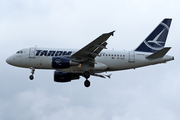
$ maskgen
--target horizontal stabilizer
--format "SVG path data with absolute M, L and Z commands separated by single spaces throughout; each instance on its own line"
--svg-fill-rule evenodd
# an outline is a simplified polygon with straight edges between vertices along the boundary
M 167 55 L 165 54 L 172 48 L 170 47 L 166 47 L 162 49 L 146 57 L 147 58 L 160 58 L 165 56 L 163 55 Z
M 108 75 L 104 75 L 93 73 L 95 74 L 91 74 L 94 76 L 104 78 L 108 77 L 110 80 L 110 78 L 112 74 Z

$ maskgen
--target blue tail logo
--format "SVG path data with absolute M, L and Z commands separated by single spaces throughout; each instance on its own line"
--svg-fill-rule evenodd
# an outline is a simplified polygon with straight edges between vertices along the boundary
M 153 53 L 162 49 L 162 47 L 163 49 L 166 41 L 166 40 L 169 30 L 171 22 L 172 19 L 164 19 L 155 29 L 139 46 L 136 50 L 135 48 L 135 51 L 148 52 L 153 52 Z

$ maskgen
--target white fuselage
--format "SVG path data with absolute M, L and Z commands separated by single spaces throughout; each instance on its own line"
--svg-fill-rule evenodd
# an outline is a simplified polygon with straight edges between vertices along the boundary
M 166 62 L 174 59 L 174 57 L 172 56 L 165 55 L 165 56 L 161 58 L 151 59 L 145 58 L 149 55 L 153 53 L 144 52 L 128 51 L 104 50 L 103 50 L 95 59 L 95 65 L 93 69 L 91 70 L 95 73 L 107 71 L 112 71 L 129 69 L 133 69 L 139 67 L 161 63 L 165 63 Z M 34 47 L 30 48 L 22 49 L 15 54 L 9 57 L 6 61 L 10 64 L 15 66 L 27 68 L 44 69 L 54 69 L 51 64 L 52 62 L 52 57 L 57 56 L 65 57 L 69 57 L 77 51 L 78 50 L 72 49 L 63 49 L 37 48 Z M 56 69 L 63 72 L 79 73 L 83 73 L 85 71 L 84 70 L 81 66 L 81 64 L 78 64 L 78 65 L 63 69 Z

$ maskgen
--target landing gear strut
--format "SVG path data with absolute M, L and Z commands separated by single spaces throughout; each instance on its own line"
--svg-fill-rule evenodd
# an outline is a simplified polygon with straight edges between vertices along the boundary
M 34 76 L 33 76 L 35 69 L 34 68 L 30 68 L 31 70 L 32 75 L 29 76 L 29 79 L 32 80 L 34 79 Z
M 84 83 L 85 87 L 89 87 L 90 85 L 90 81 L 88 79 L 90 76 L 90 72 L 89 71 L 85 71 L 83 75 L 86 79 Z

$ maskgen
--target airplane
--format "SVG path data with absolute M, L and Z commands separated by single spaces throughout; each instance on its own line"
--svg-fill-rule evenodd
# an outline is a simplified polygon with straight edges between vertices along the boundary
M 26 68 L 30 68 L 32 74 L 29 76 L 30 80 L 34 80 L 34 76 L 35 69 L 51 69 L 55 70 L 54 73 L 54 82 L 69 82 L 72 80 L 78 80 L 82 75 L 85 79 L 84 86 L 89 88 L 90 83 L 89 79 L 91 75 L 103 78 L 110 78 L 111 74 L 109 75 L 105 75 L 99 74 L 105 72 L 132 69 L 161 63 L 165 63 L 169 61 L 174 60 L 174 57 L 166 54 L 172 47 L 164 47 L 167 37 L 172 19 L 170 18 L 165 18 L 150 34 L 136 49 L 130 51 L 106 50 L 107 41 L 110 36 L 113 36 L 115 31 L 108 33 L 103 34 L 88 44 L 84 47 L 78 50 L 78 49 L 43 48 L 39 47 L 33 47 L 22 49 L 17 52 L 6 59 L 7 63 L 14 66 Z

